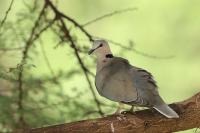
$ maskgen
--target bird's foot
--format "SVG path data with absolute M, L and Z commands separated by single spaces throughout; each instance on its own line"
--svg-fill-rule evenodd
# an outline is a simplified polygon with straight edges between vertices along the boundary
M 121 110 L 118 110 L 113 114 L 117 116 L 117 119 L 121 121 L 121 120 L 125 120 L 126 118 L 125 114 L 121 113 Z
M 134 110 L 134 106 L 133 105 L 129 111 L 123 111 L 122 114 L 130 114 L 135 115 L 136 114 Z
M 116 115 L 118 120 L 125 120 L 126 118 L 125 114 L 123 114 L 122 115 L 121 110 L 123 106 L 122 102 L 121 104 L 120 102 L 119 105 L 115 113 L 113 114 Z
M 126 114 L 130 114 L 134 115 L 137 114 L 133 111 L 129 110 L 130 111 L 126 111 L 120 112 L 125 115 Z
M 118 114 L 114 114 L 118 117 L 117 118 L 119 121 L 126 120 L 126 118 L 125 114 L 120 113 Z

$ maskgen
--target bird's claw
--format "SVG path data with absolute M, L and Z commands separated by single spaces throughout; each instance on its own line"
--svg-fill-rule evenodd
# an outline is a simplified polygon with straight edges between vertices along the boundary
M 117 118 L 119 121 L 126 120 L 126 118 L 125 114 L 120 113 L 115 115 L 117 115 Z
M 131 111 L 126 111 L 120 112 L 123 114 L 130 114 L 135 115 L 136 113 L 134 111 L 130 110 Z
M 117 116 L 117 119 L 121 121 L 121 120 L 125 120 L 126 118 L 125 114 L 124 114 L 120 112 L 122 111 L 118 110 L 113 114 Z

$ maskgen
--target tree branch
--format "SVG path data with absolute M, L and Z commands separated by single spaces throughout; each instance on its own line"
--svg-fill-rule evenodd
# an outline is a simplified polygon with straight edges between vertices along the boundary
M 92 94 L 97 106 L 99 114 L 103 116 L 103 112 L 101 108 L 99 100 L 98 100 L 94 90 L 92 86 L 92 84 L 89 78 L 88 71 L 88 70 L 84 64 L 78 52 L 77 46 L 76 45 L 72 38 L 72 37 L 69 32 L 69 30 L 66 26 L 62 18 L 60 18 L 61 24 L 62 24 L 61 27 L 63 29 L 61 29 L 64 33 L 66 38 L 68 38 L 70 43 L 71 43 L 71 47 L 74 49 L 74 53 L 77 59 L 78 59 L 79 65 L 80 65 L 82 70 L 83 70 L 84 74 L 89 86 L 90 90 L 92 93 Z
M 135 7 L 131 8 L 129 8 L 115 11 L 110 13 L 105 14 L 101 16 L 89 21 L 84 24 L 82 24 L 82 27 L 85 27 L 94 23 L 101 20 L 106 18 L 109 17 L 113 16 L 114 15 L 120 14 L 125 12 L 137 10 L 137 8 Z
M 170 59 L 176 56 L 173 55 L 165 56 L 158 56 L 150 54 L 140 51 L 135 48 L 135 45 L 133 41 L 131 41 L 129 42 L 129 46 L 126 46 L 119 42 L 114 41 L 106 38 L 102 37 L 93 36 L 94 38 L 107 40 L 108 42 L 115 45 L 120 47 L 121 48 L 125 50 L 132 51 L 137 54 L 142 56 L 154 59 Z
M 50 0 L 45 0 L 46 4 L 49 6 L 50 6 L 57 16 L 58 17 L 62 17 L 66 19 L 72 23 L 77 27 L 88 37 L 89 41 L 93 41 L 92 35 L 89 34 L 83 27 L 84 26 L 82 26 L 78 23 L 76 22 L 78 21 L 76 21 L 70 17 L 59 11 L 53 4 Z
M 180 119 L 170 119 L 166 118 L 160 114 L 155 111 L 149 109 L 140 111 L 137 111 L 135 115 L 129 114 L 125 115 L 126 119 L 123 119 L 114 115 L 109 116 L 107 117 L 94 119 L 92 120 L 86 120 L 75 122 L 52 126 L 33 129 L 28 130 L 20 131 L 20 133 L 66 133 L 87 133 L 85 132 L 91 133 L 89 132 L 96 133 L 123 133 L 121 132 L 128 133 L 134 133 L 132 132 L 141 133 L 166 133 L 180 131 L 189 129 L 194 128 L 198 128 L 200 125 L 200 91 L 199 93 L 188 99 L 184 101 L 174 104 L 169 105 L 180 115 Z
M 40 12 L 38 17 L 34 24 L 33 29 L 32 27 L 31 33 L 25 44 L 24 51 L 23 49 L 22 55 L 23 53 L 22 58 L 20 64 L 18 64 L 19 71 L 18 76 L 18 88 L 17 86 L 18 92 L 18 100 L 17 104 L 18 104 L 19 117 L 20 127 L 25 127 L 23 126 L 27 124 L 25 122 L 24 119 L 23 109 L 24 111 L 23 102 L 23 77 L 24 72 L 23 65 L 25 64 L 26 60 L 28 57 L 28 53 L 30 48 L 33 44 L 33 40 L 34 42 L 45 29 L 46 31 L 46 28 L 37 34 L 35 35 L 35 33 L 36 30 L 38 26 L 40 20 L 43 15 L 46 8 L 46 4 L 45 3 L 41 11 Z M 35 37 L 34 39 L 34 34 L 35 36 Z

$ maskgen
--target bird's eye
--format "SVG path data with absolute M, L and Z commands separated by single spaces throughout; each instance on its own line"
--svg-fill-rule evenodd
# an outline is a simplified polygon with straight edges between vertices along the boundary
M 104 46 L 103 45 L 102 42 L 99 46 L 100 47 Z

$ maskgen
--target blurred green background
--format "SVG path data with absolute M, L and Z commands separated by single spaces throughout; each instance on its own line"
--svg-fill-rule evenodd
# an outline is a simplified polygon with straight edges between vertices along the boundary
M 134 48 L 145 53 L 159 57 L 163 57 L 174 56 L 171 58 L 153 58 L 141 55 L 132 50 L 127 50 L 113 44 L 110 45 L 114 55 L 121 56 L 129 60 L 133 65 L 144 68 L 153 74 L 159 87 L 159 92 L 166 102 L 169 103 L 181 101 L 199 92 L 200 87 L 199 83 L 200 79 L 200 19 L 199 15 L 200 9 L 200 1 L 196 0 L 166 0 L 162 1 L 154 0 L 117 0 L 59 0 L 57 4 L 59 9 L 64 13 L 70 16 L 81 24 L 100 16 L 113 11 L 137 6 L 138 10 L 121 14 L 115 15 L 92 24 L 85 27 L 88 32 L 95 36 L 106 38 L 114 41 L 119 42 L 125 46 L 129 45 L 130 40 L 134 42 Z M 29 62 L 27 63 L 35 67 L 28 67 L 25 76 L 28 85 L 23 88 L 33 90 L 25 93 L 26 97 L 24 102 L 26 123 L 30 127 L 38 127 L 45 125 L 57 124 L 72 121 L 99 117 L 98 114 L 85 115 L 85 110 L 96 110 L 96 107 L 84 76 L 77 61 L 72 52 L 71 48 L 67 45 L 60 46 L 55 49 L 56 44 L 58 39 L 53 35 L 51 30 L 47 30 L 42 36 L 41 39 L 34 44 L 34 49 L 31 53 Z M 12 9 L 9 14 L 5 24 L 5 28 L 1 31 L 3 34 L 0 38 L 0 48 L 10 48 L 20 46 L 24 46 L 22 35 L 27 38 L 34 21 L 42 5 L 42 1 L 37 4 L 38 9 L 34 12 L 30 12 L 25 5 L 33 6 L 33 2 L 22 0 L 15 0 Z M 0 129 L 5 132 L 17 128 L 17 118 L 15 102 L 16 97 L 16 85 L 9 81 L 1 77 L 0 82 Z M 11 68 L 15 68 L 21 59 L 21 51 L 14 51 L 4 52 L 0 51 L 0 63 L 1 75 L 5 74 Z M 60 74 L 62 78 L 58 84 L 45 83 L 40 86 L 34 86 L 34 83 L 41 79 L 47 80 L 52 76 L 47 66 L 42 53 L 41 41 L 43 45 L 47 56 L 55 74 Z M 85 46 L 90 47 L 91 45 L 81 33 L 74 29 L 73 33 L 76 37 L 80 46 Z M 95 59 L 82 53 L 81 54 L 82 59 L 93 72 L 95 72 Z M 98 98 L 104 103 L 112 106 L 110 107 L 102 107 L 104 112 L 110 114 L 115 111 L 115 103 L 109 101 L 101 97 L 97 94 Z M 10 3 L 10 0 L 0 0 L 0 20 L 2 20 Z M 18 33 L 18 37 L 14 36 L 12 32 L 6 29 L 13 26 Z M 30 16 L 30 18 L 19 20 L 22 14 Z M 192 133 L 195 129 L 184 131 L 184 133 Z M 7 112 L 13 109 L 12 116 Z M 41 92 L 42 88 L 45 91 Z M 93 77 L 90 78 L 94 81 Z

